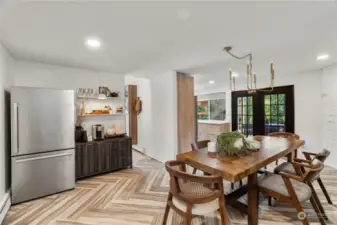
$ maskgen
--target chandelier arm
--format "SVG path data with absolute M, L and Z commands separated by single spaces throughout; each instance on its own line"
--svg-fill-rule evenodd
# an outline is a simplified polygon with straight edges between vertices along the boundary
M 272 92 L 274 89 L 274 74 L 273 63 L 271 63 L 271 80 L 270 85 L 268 88 L 262 89 L 257 89 L 256 85 L 257 83 L 256 74 L 251 71 L 253 71 L 252 58 L 252 53 L 247 54 L 243 56 L 238 56 L 231 53 L 232 47 L 230 46 L 228 46 L 224 48 L 225 51 L 234 58 L 239 59 L 243 59 L 249 57 L 249 62 L 247 65 L 247 86 L 248 92 L 254 93 L 258 91 L 265 92 Z M 230 87 L 232 90 L 232 79 L 230 79 Z M 235 81 L 233 78 L 234 89 L 235 91 Z
M 233 57 L 237 59 L 241 59 L 248 58 L 246 57 L 253 55 L 250 53 L 241 57 L 239 56 L 234 55 L 234 54 L 229 51 L 226 52 L 231 55 Z

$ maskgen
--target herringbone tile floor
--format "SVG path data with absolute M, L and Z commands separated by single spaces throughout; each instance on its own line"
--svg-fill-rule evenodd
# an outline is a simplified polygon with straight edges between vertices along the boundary
M 91 178 L 84 180 L 78 182 L 75 190 L 69 191 L 18 205 L 12 206 L 3 224 L 6 225 L 35 225 L 45 225 L 45 224 L 56 225 L 157 225 L 161 224 L 168 188 L 168 177 L 163 164 L 154 160 L 146 158 L 138 153 L 134 153 L 134 168 Z M 288 205 L 275 202 L 274 207 L 269 207 L 266 201 L 262 199 L 260 206 L 260 225 L 288 225 L 301 224 L 297 217 L 296 211 Z M 337 171 L 326 167 L 321 176 L 331 196 L 333 202 L 337 203 Z M 337 211 L 337 205 L 332 206 L 327 203 L 320 189 L 316 186 L 319 195 L 324 207 L 331 218 L 328 224 L 337 224 Z M 246 216 L 235 210 L 229 207 L 228 212 L 232 225 L 243 225 L 247 224 L 247 220 Z M 193 219 L 193 225 L 215 225 L 220 224 L 218 220 L 218 215 L 214 214 L 206 217 L 198 218 Z M 304 210 L 309 214 L 310 220 L 310 224 L 319 224 L 313 215 L 315 215 L 310 203 L 305 203 Z M 182 220 L 176 213 L 171 213 L 169 219 L 169 224 L 176 225 L 182 224 Z M 230 184 L 226 184 L 228 189 Z

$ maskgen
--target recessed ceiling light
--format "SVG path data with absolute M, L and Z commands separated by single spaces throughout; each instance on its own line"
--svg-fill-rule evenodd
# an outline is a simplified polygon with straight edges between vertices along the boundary
M 101 41 L 97 38 L 96 38 L 90 37 L 92 38 L 87 38 L 85 42 L 86 46 L 90 49 L 91 49 L 95 50 L 100 48 L 101 46 Z
M 216 82 L 214 80 L 210 80 L 209 83 L 210 84 L 214 84 Z
M 330 54 L 324 53 L 319 55 L 318 55 L 316 60 L 320 61 L 321 60 L 328 60 L 330 56 L 328 55 Z

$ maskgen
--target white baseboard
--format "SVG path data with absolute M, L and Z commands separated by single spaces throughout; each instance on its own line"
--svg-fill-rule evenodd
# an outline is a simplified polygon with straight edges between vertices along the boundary
M 133 149 L 141 153 L 144 153 L 144 148 L 141 147 L 137 145 L 132 145 L 132 149 Z
M 11 205 L 10 191 L 7 191 L 7 192 L 4 196 L 1 202 L 0 203 L 0 223 L 1 225 Z

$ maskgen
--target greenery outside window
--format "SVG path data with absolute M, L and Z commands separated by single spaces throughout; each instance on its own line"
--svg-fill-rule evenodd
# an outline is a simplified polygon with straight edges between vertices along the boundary
M 197 96 L 197 116 L 198 120 L 218 120 L 222 121 L 226 119 L 226 105 L 225 96 L 226 96 L 224 92 L 220 92 L 222 93 L 216 93 L 204 95 Z

